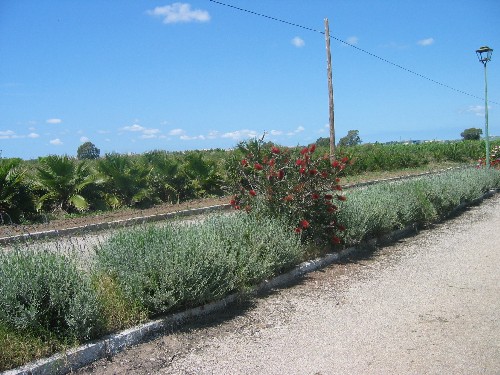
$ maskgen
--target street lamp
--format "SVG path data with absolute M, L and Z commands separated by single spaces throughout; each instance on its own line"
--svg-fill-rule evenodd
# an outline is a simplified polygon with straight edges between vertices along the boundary
M 486 153 L 486 167 L 489 168 L 490 166 L 490 149 L 489 141 L 488 118 L 488 111 L 487 88 L 487 67 L 486 69 L 487 63 L 491 60 L 491 56 L 493 51 L 494 50 L 486 46 L 484 46 L 479 49 L 475 51 L 479 60 L 484 66 L 485 86 L 485 131 Z

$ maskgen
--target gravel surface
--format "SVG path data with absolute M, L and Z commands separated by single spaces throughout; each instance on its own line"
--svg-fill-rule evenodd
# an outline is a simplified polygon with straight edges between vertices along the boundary
M 383 374 L 500 374 L 500 194 L 472 208 L 457 217 L 390 246 L 368 250 L 356 258 L 311 274 L 286 289 L 276 290 L 216 315 L 176 328 L 149 342 L 120 353 L 110 361 L 102 360 L 76 372 L 80 374 Z

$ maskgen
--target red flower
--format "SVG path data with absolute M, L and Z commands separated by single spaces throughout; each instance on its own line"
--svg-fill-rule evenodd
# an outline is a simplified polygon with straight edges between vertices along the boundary
M 258 170 L 262 170 L 263 168 L 264 167 L 260 164 L 259 163 L 255 163 L 254 166 L 255 169 Z
M 340 163 L 336 160 L 332 162 L 332 167 L 336 168 L 340 167 Z
M 310 228 L 309 227 L 310 225 L 308 221 L 304 219 L 304 220 L 301 221 L 299 225 L 304 229 Z
M 338 237 L 335 236 L 332 238 L 332 242 L 335 244 L 340 244 L 341 241 L 340 240 Z
M 338 191 L 342 191 L 342 187 L 339 185 L 335 185 L 335 187 L 334 188 Z
M 297 159 L 296 162 L 296 166 L 300 166 L 304 164 L 304 161 L 301 159 Z
M 330 194 L 327 194 L 323 197 L 327 200 L 330 200 L 334 197 Z
M 313 193 L 311 196 L 312 199 L 315 200 L 319 199 L 319 195 L 317 193 Z
M 347 199 L 345 196 L 337 195 L 337 199 L 341 201 L 346 201 Z
M 322 170 L 321 175 L 323 178 L 327 178 L 328 177 L 328 173 L 325 171 L 323 171 Z
M 345 226 L 344 226 L 341 224 L 337 224 L 337 226 L 338 230 L 343 231 L 347 230 L 346 229 Z
M 285 196 L 283 199 L 287 202 L 292 201 L 294 199 L 293 195 L 289 194 L 290 195 Z
M 285 170 L 279 170 L 278 175 L 278 179 L 281 180 L 283 179 L 285 174 L 284 171 Z
M 275 154 L 279 154 L 280 153 L 280 149 L 278 147 L 274 146 L 271 148 L 271 152 Z
M 275 164 L 275 159 L 273 158 L 274 159 L 270 159 L 268 164 L 271 166 L 274 166 Z
M 304 155 L 308 153 L 309 152 L 309 148 L 308 147 L 304 147 L 300 152 L 303 156 Z
M 328 206 L 327 210 L 330 214 L 331 213 L 335 212 L 336 208 L 335 210 L 334 206 Z
M 232 199 L 230 202 L 231 207 L 232 206 L 235 206 L 236 204 L 236 200 Z
M 241 161 L 241 165 L 243 166 L 247 166 L 248 164 L 247 160 L 246 159 L 242 159 Z
M 309 174 L 314 175 L 318 174 L 317 173 L 317 170 L 315 169 L 311 169 L 310 171 L 309 169 Z
M 304 174 L 306 171 L 307 170 L 303 167 L 299 170 L 300 174 Z
M 245 208 L 246 213 L 247 212 L 250 212 L 251 210 L 251 208 L 248 204 Z
M 337 184 L 338 183 L 341 181 L 340 178 L 336 178 L 335 180 Z
M 300 233 L 301 232 L 301 228 L 298 228 L 298 227 L 294 229 L 295 233 Z
M 251 189 L 250 191 L 249 189 L 249 193 L 251 196 L 255 196 L 258 194 L 254 191 L 256 190 Z
M 309 151 L 311 153 L 313 153 L 314 152 L 316 148 L 316 144 L 312 144 L 311 146 L 310 144 Z
M 345 157 L 341 159 L 342 163 L 347 163 L 349 159 L 348 157 Z

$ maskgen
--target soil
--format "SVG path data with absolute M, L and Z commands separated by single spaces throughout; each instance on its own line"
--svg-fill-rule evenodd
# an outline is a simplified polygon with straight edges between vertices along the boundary
M 95 214 L 96 213 L 74 217 L 64 217 L 51 220 L 45 223 L 25 225 L 0 225 L 0 238 L 52 230 L 58 230 L 89 225 L 133 218 L 158 214 L 162 214 L 191 209 L 225 204 L 229 203 L 229 198 L 224 197 L 218 198 L 209 198 L 186 201 L 178 204 L 162 204 L 146 209 L 125 209 L 106 212 Z

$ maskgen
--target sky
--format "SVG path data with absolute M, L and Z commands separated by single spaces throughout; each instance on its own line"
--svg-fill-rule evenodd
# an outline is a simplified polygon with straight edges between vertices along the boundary
M 306 145 L 329 135 L 329 112 L 324 18 L 328 18 L 330 26 L 336 137 L 337 141 L 351 130 L 358 130 L 363 143 L 408 140 L 454 140 L 468 127 L 485 128 L 484 69 L 474 52 L 485 44 L 494 50 L 491 61 L 487 64 L 490 136 L 500 135 L 500 0 L 220 0 L 232 7 L 208 0 L 167 1 L 133 0 L 0 0 L 0 148 L 2 157 L 30 159 L 53 154 L 75 156 L 79 146 L 86 141 L 93 142 L 102 153 L 141 153 L 154 150 L 175 151 L 233 147 L 240 141 L 257 136 L 284 146 Z

